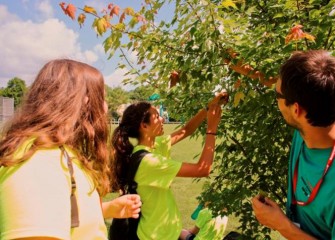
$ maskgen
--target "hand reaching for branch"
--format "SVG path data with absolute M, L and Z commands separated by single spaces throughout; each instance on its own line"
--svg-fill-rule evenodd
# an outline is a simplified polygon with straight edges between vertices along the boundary
M 208 107 L 210 107 L 212 105 L 217 104 L 221 106 L 221 105 L 225 105 L 227 104 L 229 99 L 229 95 L 227 91 L 225 90 L 220 91 L 222 92 L 215 93 L 215 97 L 208 103 Z

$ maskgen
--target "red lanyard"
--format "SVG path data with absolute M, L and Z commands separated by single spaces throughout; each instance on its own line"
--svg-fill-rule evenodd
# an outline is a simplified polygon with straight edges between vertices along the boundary
M 305 206 L 312 202 L 316 196 L 322 183 L 324 178 L 326 174 L 333 162 L 335 155 L 335 146 L 334 144 L 332 151 L 328 160 L 322 176 L 317 183 L 313 189 L 307 201 L 308 202 L 304 202 L 296 200 L 295 197 L 296 190 L 298 178 L 298 169 L 299 157 L 302 150 L 300 150 L 295 166 L 293 180 L 293 189 L 292 204 L 296 204 L 301 206 Z

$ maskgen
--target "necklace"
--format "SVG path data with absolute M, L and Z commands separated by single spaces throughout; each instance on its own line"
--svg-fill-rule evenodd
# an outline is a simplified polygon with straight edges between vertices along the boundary
M 325 168 L 321 177 L 313 189 L 307 201 L 305 202 L 296 200 L 295 197 L 296 190 L 298 178 L 298 168 L 300 155 L 302 150 L 300 148 L 300 151 L 298 155 L 294 170 L 293 181 L 293 187 L 292 204 L 296 204 L 301 206 L 305 206 L 309 204 L 313 201 L 317 194 L 319 190 L 325 176 L 332 164 L 335 156 L 335 143 L 330 154 L 330 155 Z

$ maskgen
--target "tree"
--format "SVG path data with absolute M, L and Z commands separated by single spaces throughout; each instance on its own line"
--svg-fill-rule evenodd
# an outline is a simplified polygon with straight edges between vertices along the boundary
M 155 93 L 155 89 L 149 86 L 140 86 L 129 92 L 130 93 L 130 97 L 132 100 L 139 101 L 147 101 L 151 95 Z
M 21 103 L 22 99 L 23 96 L 27 89 L 26 86 L 25 81 L 16 77 L 8 81 L 7 85 L 8 86 L 1 91 L 1 95 L 5 97 L 14 98 L 14 106 L 16 107 Z
M 122 87 L 111 88 L 107 86 L 106 87 L 106 101 L 108 105 L 109 113 L 114 119 L 118 119 L 117 109 L 121 104 L 125 104 L 130 102 L 130 94 L 126 91 L 121 88 Z
M 116 50 L 120 50 L 125 60 L 123 67 L 127 64 L 126 50 L 136 51 L 138 58 L 137 66 L 129 65 L 129 74 L 135 74 L 134 83 L 145 83 L 155 87 L 168 108 L 182 119 L 187 119 L 204 106 L 215 90 L 226 89 L 230 92 L 231 101 L 225 109 L 218 133 L 221 140 L 216 150 L 216 159 L 211 181 L 203 193 L 203 197 L 213 203 L 212 208 L 219 210 L 225 208 L 228 213 L 234 213 L 239 217 L 242 231 L 246 239 L 270 239 L 269 230 L 260 226 L 253 216 L 249 199 L 261 190 L 266 191 L 284 207 L 286 192 L 287 159 L 291 137 L 291 130 L 284 123 L 277 108 L 274 94 L 272 90 L 280 65 L 294 50 L 321 49 L 334 50 L 335 33 L 333 25 L 335 0 L 235 0 L 175 0 L 175 11 L 170 20 L 164 21 L 156 20 L 160 10 L 173 0 L 146 0 L 141 9 L 136 12 L 130 7 L 123 9 L 111 4 L 100 17 L 90 7 L 83 8 L 84 13 L 93 16 L 93 24 L 98 34 L 104 36 L 104 48 L 111 57 Z M 205 130 L 204 125 L 197 134 L 203 134 Z M 63 4 L 63 8 L 67 14 L 71 13 Z M 173 81 L 169 88 L 170 76 Z

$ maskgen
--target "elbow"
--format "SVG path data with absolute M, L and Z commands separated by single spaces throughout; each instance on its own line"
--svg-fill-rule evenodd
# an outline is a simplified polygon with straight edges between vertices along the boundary
M 209 166 L 208 168 L 204 168 L 200 169 L 198 173 L 199 173 L 199 177 L 208 177 L 209 176 L 211 172 L 211 168 Z

